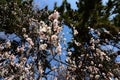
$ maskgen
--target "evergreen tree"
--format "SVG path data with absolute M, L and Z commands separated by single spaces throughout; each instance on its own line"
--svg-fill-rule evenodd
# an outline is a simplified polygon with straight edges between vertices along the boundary
M 68 67 L 68 73 L 69 71 L 72 76 L 75 76 L 75 79 L 78 80 L 83 79 L 88 80 L 85 78 L 89 78 L 92 80 L 100 80 L 109 78 L 111 76 L 118 77 L 114 72 L 115 69 L 119 69 L 119 66 L 116 66 L 116 64 L 114 61 L 117 54 L 113 55 L 111 50 L 102 50 L 100 46 L 103 45 L 111 45 L 117 47 L 117 43 L 120 41 L 116 38 L 120 35 L 118 35 L 119 29 L 118 24 L 119 26 L 119 10 L 118 8 L 119 4 L 117 1 L 109 0 L 108 1 L 106 5 L 104 5 L 102 4 L 102 0 L 80 0 L 77 2 L 76 2 L 78 9 L 75 10 L 71 9 L 71 5 L 65 0 L 64 1 L 60 8 L 58 8 L 58 10 L 60 9 L 64 10 L 64 13 L 62 15 L 63 20 L 66 25 L 67 25 L 72 29 L 73 33 L 73 39 L 69 44 L 68 52 L 72 54 L 68 54 L 68 56 L 67 63 L 73 66 L 74 67 Z M 118 14 L 111 20 L 110 18 L 112 14 Z M 98 70 L 98 74 L 97 72 L 94 72 L 94 70 Z M 112 75 L 107 75 L 110 73 Z
M 22 28 L 23 27 L 28 26 L 27 22 L 28 24 L 28 19 L 33 16 L 29 16 L 33 14 L 32 11 L 32 0 L 28 2 L 27 1 L 17 0 L 9 0 L 11 1 L 7 0 L 3 0 L 1 1 L 0 2 L 0 15 L 1 13 L 0 17 L 1 27 L 0 25 L 1 30 L 5 30 L 7 32 L 11 33 L 15 32 L 16 33 L 21 33 L 19 32 Z
M 115 0 L 117 1 L 113 1 L 114 5 L 114 7 L 112 13 L 114 17 L 113 16 L 113 24 L 117 27 L 119 27 L 120 25 L 119 21 L 120 23 L 120 5 L 119 0 Z M 115 15 L 116 16 L 114 16 L 114 15 Z

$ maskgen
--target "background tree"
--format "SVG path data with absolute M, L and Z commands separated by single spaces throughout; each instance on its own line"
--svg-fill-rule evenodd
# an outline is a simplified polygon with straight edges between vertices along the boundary
M 58 11 L 62 11 L 62 13 L 61 12 L 63 19 L 64 17 L 65 22 L 64 20 L 65 24 L 66 24 L 70 26 L 74 26 L 78 31 L 80 34 L 84 34 L 85 32 L 85 34 L 86 35 L 82 36 L 83 35 L 75 37 L 78 38 L 82 40 L 83 41 L 87 41 L 88 36 L 87 34 L 88 30 L 88 26 L 95 28 L 102 28 L 102 27 L 106 28 L 106 29 L 111 31 L 114 34 L 118 34 L 114 32 L 118 32 L 118 28 L 117 30 L 116 28 L 113 24 L 111 20 L 109 19 L 112 14 L 112 11 L 115 5 L 113 1 L 109 0 L 107 4 L 105 5 L 102 4 L 102 0 L 98 0 L 94 1 L 94 0 L 89 2 L 88 0 L 83 0 L 83 1 L 81 0 L 77 2 L 76 2 L 78 9 L 75 10 L 71 9 L 71 5 L 65 0 L 64 0 L 62 5 L 58 8 Z M 64 10 L 65 13 L 63 13 Z M 82 38 L 79 38 L 80 37 Z
M 118 27 L 120 26 L 119 20 L 120 21 L 119 19 L 120 15 L 119 16 L 120 11 L 119 13 L 120 5 L 119 0 L 115 0 L 117 1 L 113 1 L 114 5 L 114 7 L 112 13 L 114 15 L 115 15 L 113 19 L 112 19 L 115 26 Z
M 72 30 L 73 34 L 73 39 L 69 44 L 68 52 L 72 54 L 69 55 L 68 53 L 68 56 L 67 63 L 73 66 L 75 68 L 68 67 L 68 72 L 70 72 L 70 75 L 74 75 L 76 80 L 83 79 L 87 80 L 87 78 L 89 78 L 95 80 L 101 79 L 105 79 L 113 77 L 118 77 L 114 72 L 115 69 L 119 69 L 119 66 L 116 66 L 115 59 L 115 58 L 118 54 L 117 53 L 113 54 L 111 53 L 115 53 L 107 48 L 109 50 L 105 50 L 101 49 L 101 45 L 111 45 L 115 47 L 119 48 L 117 45 L 119 41 L 118 37 L 119 27 L 118 28 L 119 20 L 119 10 L 118 5 L 120 4 L 116 1 L 108 0 L 108 1 L 105 6 L 102 4 L 102 0 L 80 0 L 77 2 L 76 2 L 78 9 L 74 10 L 72 9 L 70 4 L 65 0 L 64 0 L 62 5 L 59 8 L 55 7 L 58 11 L 62 11 L 62 15 L 61 17 L 63 18 L 64 24 L 68 25 Z M 114 14 L 116 14 L 116 15 L 112 20 L 111 16 Z M 94 71 L 98 71 L 99 72 L 94 72 Z
M 19 30 L 20 30 L 27 25 L 29 24 L 27 24 L 28 22 L 28 18 L 33 16 L 30 16 L 31 13 L 32 15 L 32 0 L 29 2 L 27 2 L 19 0 L 14 0 L 8 1 L 6 0 L 2 1 L 4 0 L 0 1 L 1 7 L 0 6 L 1 12 L 0 10 L 1 18 L 0 16 L 1 24 L 2 24 L 0 28 L 7 31 L 7 32 L 14 33 L 12 32 L 20 33 Z

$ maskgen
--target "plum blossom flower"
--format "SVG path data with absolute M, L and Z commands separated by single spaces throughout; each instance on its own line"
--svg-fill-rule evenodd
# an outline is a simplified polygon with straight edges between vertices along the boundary
M 47 44 L 42 44 L 39 46 L 39 50 L 46 50 L 47 46 Z
M 82 45 L 80 44 L 82 43 L 80 43 L 75 40 L 74 39 L 74 43 L 78 46 Z
M 101 35 L 100 31 L 96 30 L 95 31 L 98 35 L 99 37 Z
M 53 65 L 52 70 L 56 70 L 57 69 L 55 65 L 54 67 Z
M 52 20 L 60 18 L 59 17 L 59 15 L 58 11 L 54 10 L 54 13 L 49 16 L 48 19 Z
M 62 51 L 62 48 L 60 44 L 59 45 L 58 47 L 57 45 L 56 52 L 56 53 L 60 55 Z
M 22 28 L 22 32 L 26 33 L 24 32 L 26 32 L 26 28 Z
M 9 41 L 7 41 L 5 46 L 6 48 L 10 48 L 11 46 L 11 42 Z
M 78 33 L 79 32 L 75 29 L 73 32 L 74 32 L 74 35 L 77 35 Z
M 58 20 L 56 18 L 53 22 L 53 26 L 58 26 Z
M 90 41 L 90 43 L 94 43 L 95 41 L 93 37 L 92 37 Z
M 100 77 L 100 75 L 95 75 L 95 79 L 98 80 Z
M 25 39 L 29 37 L 28 36 L 27 34 L 23 34 L 23 36 Z
M 66 60 L 67 62 L 71 63 L 71 61 L 70 57 L 67 57 Z
M 25 49 L 24 50 L 25 46 L 23 44 L 22 47 L 20 47 L 18 46 L 16 50 L 18 52 L 19 52 L 23 53 Z
M 7 78 L 7 80 L 13 80 L 15 76 L 13 74 L 11 77 Z
M 45 24 L 45 22 L 44 21 L 40 21 L 40 25 L 42 28 Z
M 47 33 L 49 34 L 53 33 L 52 32 L 51 28 L 52 29 L 51 27 L 47 27 Z
M 68 55 L 71 56 L 72 52 L 70 51 L 69 50 Z
M 56 41 L 58 38 L 58 36 L 56 35 L 52 35 L 51 38 L 52 41 Z
M 59 26 L 54 26 L 53 31 L 56 32 L 57 32 L 57 30 Z
M 1 43 L 0 45 L 0 50 L 1 52 L 4 48 L 4 47 Z
M 45 39 L 46 37 L 46 36 L 42 30 L 41 32 L 40 30 L 39 35 L 41 39 Z
M 39 69 L 39 73 L 42 74 L 44 72 L 41 66 L 39 66 L 38 69 Z
M 25 39 L 29 42 L 27 43 L 31 43 L 29 44 L 33 46 L 34 44 L 31 38 L 30 38 Z
M 44 27 L 40 29 L 40 31 L 45 32 L 47 32 L 47 27 Z
M 62 31 L 62 27 L 58 27 L 57 29 L 57 33 L 60 33 L 58 32 Z
M 105 33 L 110 34 L 110 32 L 106 30 L 104 30 Z
M 54 79 L 54 80 L 58 80 L 56 76 Z

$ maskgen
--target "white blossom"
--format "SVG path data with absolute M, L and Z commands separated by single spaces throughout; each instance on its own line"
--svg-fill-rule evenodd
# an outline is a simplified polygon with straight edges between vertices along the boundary
M 11 42 L 9 41 L 7 41 L 5 46 L 6 48 L 10 48 L 11 46 Z
M 34 44 L 31 38 L 28 37 L 26 40 L 31 44 L 29 45 L 32 45 L 33 47 Z
M 73 31 L 75 36 L 76 35 L 78 34 L 78 31 L 76 30 Z
M 56 35 L 52 35 L 51 38 L 52 41 L 56 41 L 58 38 L 58 36 Z
M 22 28 L 22 32 L 26 32 L 26 28 Z
M 58 11 L 54 10 L 54 13 L 49 16 L 48 19 L 52 20 L 60 18 L 59 17 L 59 15 Z
M 62 48 L 60 44 L 59 45 L 58 47 L 57 45 L 56 52 L 56 53 L 60 55 L 62 51 Z
M 46 50 L 47 46 L 47 44 L 40 44 L 39 49 L 40 50 Z

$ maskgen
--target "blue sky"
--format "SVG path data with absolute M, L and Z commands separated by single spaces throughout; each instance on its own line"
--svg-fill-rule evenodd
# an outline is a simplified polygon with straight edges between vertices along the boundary
M 60 6 L 63 0 L 37 0 L 33 1 L 40 7 L 38 8 L 44 8 L 47 4 L 49 8 L 49 9 L 53 9 L 55 1 L 56 3 L 57 1 L 57 5 Z M 77 0 L 66 0 L 72 5 L 70 6 L 74 9 L 76 9 L 76 1 L 79 1 Z M 105 5 L 108 0 L 102 0 L 104 5 Z
M 56 3 L 57 1 L 57 5 L 60 6 L 63 0 L 35 0 L 35 4 L 36 2 L 38 4 L 40 8 L 44 8 L 47 4 L 49 8 L 49 9 L 53 9 L 55 1 Z M 75 2 L 79 0 L 66 0 L 70 3 L 71 3 L 72 8 L 76 9 L 76 5 Z

